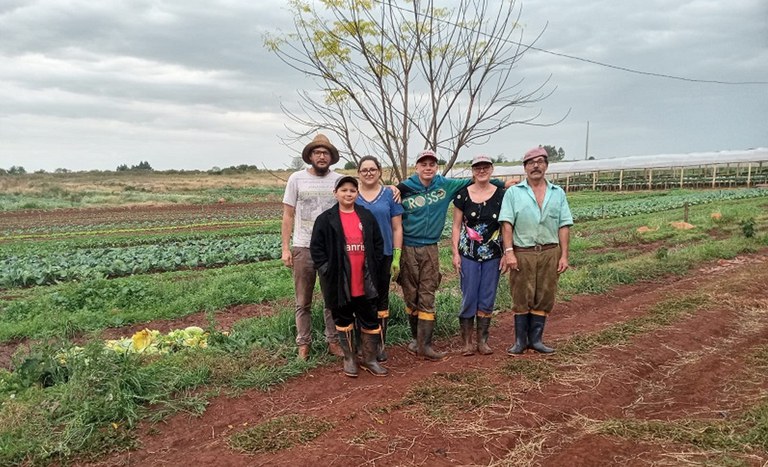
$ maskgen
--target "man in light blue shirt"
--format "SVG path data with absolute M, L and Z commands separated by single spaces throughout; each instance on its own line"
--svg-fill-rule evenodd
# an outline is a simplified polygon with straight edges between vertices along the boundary
M 545 175 L 548 165 L 547 153 L 545 149 L 538 147 L 527 152 L 523 158 L 526 180 L 508 189 L 503 200 L 499 218 L 502 223 L 503 240 L 505 249 L 503 261 L 510 271 L 510 288 L 515 316 L 515 344 L 506 351 L 512 355 L 521 355 L 529 348 L 541 353 L 551 353 L 555 350 L 543 344 L 542 339 L 546 318 L 553 309 L 559 274 L 568 269 L 569 234 L 573 219 L 564 190 L 546 180 Z

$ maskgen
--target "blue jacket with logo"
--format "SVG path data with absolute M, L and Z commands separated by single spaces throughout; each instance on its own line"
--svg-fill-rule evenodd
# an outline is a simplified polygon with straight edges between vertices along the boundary
M 402 218 L 403 234 L 403 242 L 405 246 L 419 247 L 438 243 L 445 224 L 447 211 L 456 193 L 472 183 L 472 179 L 451 179 L 438 174 L 433 178 L 429 186 L 425 187 L 416 173 L 398 185 L 401 195 L 401 201 L 404 211 Z

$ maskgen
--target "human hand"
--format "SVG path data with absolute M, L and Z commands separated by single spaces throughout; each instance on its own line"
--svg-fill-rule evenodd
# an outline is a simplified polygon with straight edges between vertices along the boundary
M 391 274 L 392 280 L 396 281 L 399 276 L 400 271 L 400 267 L 401 249 L 399 248 L 393 248 L 393 259 L 391 267 Z
M 511 250 L 505 251 L 504 257 L 502 262 L 506 267 L 506 271 L 519 271 L 518 262 L 513 250 L 509 249 Z
M 557 273 L 560 274 L 564 272 L 569 268 L 569 264 L 567 258 L 562 258 L 562 257 L 559 259 Z
M 401 193 L 399 189 L 395 185 L 391 185 L 388 187 L 392 190 L 393 194 L 393 200 L 397 203 L 401 203 Z
M 461 258 L 459 254 L 454 252 L 452 261 L 455 271 L 460 274 L 461 272 Z
M 281 259 L 283 263 L 286 267 L 291 268 L 293 267 L 293 262 L 292 255 L 290 251 L 291 250 L 283 250 Z

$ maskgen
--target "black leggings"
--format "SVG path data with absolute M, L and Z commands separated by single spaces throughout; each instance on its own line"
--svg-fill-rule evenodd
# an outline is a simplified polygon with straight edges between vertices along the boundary
M 391 268 L 393 257 L 391 256 L 384 256 L 382 261 L 381 268 L 379 275 L 379 280 L 376 286 L 378 294 L 376 301 L 376 311 L 384 311 L 389 309 L 389 295 L 391 276 Z

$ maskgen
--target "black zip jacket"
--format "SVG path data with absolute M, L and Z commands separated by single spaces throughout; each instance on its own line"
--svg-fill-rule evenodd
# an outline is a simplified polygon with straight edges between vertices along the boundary
M 347 255 L 345 237 L 337 204 L 319 215 L 315 221 L 310 246 L 310 251 L 315 267 L 319 273 L 321 287 L 326 307 L 330 309 L 338 309 L 351 302 L 350 282 L 351 268 Z M 383 239 L 377 223 L 372 213 L 365 208 L 356 204 L 354 208 L 361 222 L 363 229 L 363 241 L 365 248 L 364 279 L 365 297 L 373 300 L 378 294 L 376 286 L 383 262 Z

